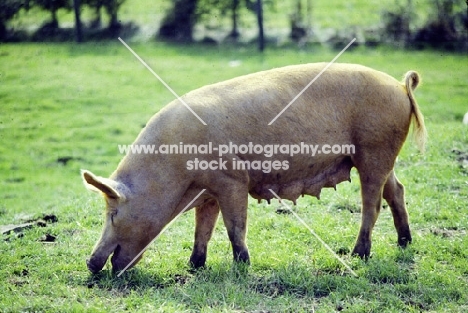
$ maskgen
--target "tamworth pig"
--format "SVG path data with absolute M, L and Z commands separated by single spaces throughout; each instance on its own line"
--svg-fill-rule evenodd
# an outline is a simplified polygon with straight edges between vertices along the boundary
M 371 233 L 379 213 L 383 196 L 391 208 L 400 246 L 406 246 L 411 240 L 403 187 L 394 174 L 395 160 L 407 136 L 412 120 L 414 137 L 420 149 L 424 148 L 426 133 L 423 118 L 413 95 L 413 91 L 419 84 L 419 75 L 413 71 L 408 72 L 401 83 L 386 74 L 363 66 L 347 64 L 333 64 L 272 124 L 268 125 L 325 67 L 324 63 L 284 67 L 248 75 L 200 88 L 181 97 L 207 125 L 203 124 L 177 99 L 153 116 L 132 145 L 152 145 L 156 147 L 185 144 L 221 146 L 230 144 L 243 145 L 289 145 L 303 143 L 319 145 L 354 145 L 354 150 L 343 153 L 287 154 L 270 155 L 232 151 L 220 157 L 217 151 L 211 154 L 127 153 L 109 179 L 97 176 L 88 171 L 82 171 L 82 177 L 87 187 L 102 192 L 106 203 L 106 218 L 102 235 L 87 263 L 88 269 L 94 273 L 101 270 L 110 255 L 114 271 L 123 269 L 160 233 L 164 226 L 177 216 L 202 190 L 207 189 L 190 207 L 195 207 L 195 239 L 190 261 L 195 268 L 205 265 L 208 244 L 220 210 L 231 242 L 235 261 L 249 262 L 249 254 L 246 242 L 248 194 L 259 200 L 275 198 L 270 189 L 282 198 L 295 201 L 300 196 L 305 194 L 319 197 L 322 187 L 331 187 L 350 178 L 350 169 L 355 166 L 359 174 L 362 197 L 362 222 L 353 253 L 363 257 L 369 256 L 371 248 Z M 238 161 L 252 162 L 278 161 L 271 171 L 251 168 L 239 169 Z M 193 165 L 195 159 L 224 164 L 216 169 L 196 169 Z

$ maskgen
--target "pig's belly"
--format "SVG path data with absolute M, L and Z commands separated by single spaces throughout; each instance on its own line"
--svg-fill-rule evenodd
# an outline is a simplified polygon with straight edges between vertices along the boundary
M 268 175 L 258 175 L 258 171 L 250 173 L 249 194 L 260 202 L 263 198 L 268 201 L 275 197 L 270 189 L 283 199 L 287 199 L 295 202 L 298 197 L 302 195 L 310 195 L 319 198 L 320 194 L 322 188 L 329 187 L 335 188 L 336 185 L 344 181 L 350 181 L 350 171 L 353 166 L 350 156 L 345 156 L 332 160 L 328 163 L 317 163 L 312 166 L 306 165 L 302 167 L 295 164 L 289 169 L 281 174 L 275 171 Z

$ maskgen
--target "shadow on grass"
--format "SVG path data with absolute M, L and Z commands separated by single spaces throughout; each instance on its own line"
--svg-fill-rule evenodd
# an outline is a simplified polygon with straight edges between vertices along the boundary
M 406 248 L 398 248 L 393 255 L 380 259 L 371 259 L 366 265 L 366 271 L 365 276 L 371 283 L 378 284 L 407 284 L 411 282 L 411 280 L 415 278 L 416 274 L 414 273 L 415 257 L 416 251 L 411 245 Z
M 216 283 L 221 283 L 227 279 L 244 279 L 248 276 L 249 266 L 242 264 L 235 264 L 230 268 L 223 269 L 207 267 L 198 269 L 191 269 L 187 267 L 183 272 L 174 274 L 164 273 L 165 275 L 160 276 L 153 273 L 142 270 L 137 267 L 126 271 L 120 276 L 110 270 L 104 270 L 96 274 L 90 274 L 84 282 L 88 288 L 96 288 L 109 290 L 112 289 L 122 290 L 148 288 L 162 289 L 177 286 L 182 286 L 189 283 L 195 283 L 202 281 Z
M 461 302 L 464 297 L 457 286 L 450 287 L 451 279 L 438 274 L 419 270 L 418 250 L 411 246 L 405 249 L 396 249 L 392 252 L 364 261 L 356 257 L 351 260 L 353 269 L 359 274 L 357 278 L 343 271 L 340 265 L 307 264 L 300 262 L 277 264 L 254 264 L 250 267 L 244 265 L 221 263 L 213 264 L 195 271 L 181 267 L 171 272 L 162 270 L 156 271 L 144 268 L 133 268 L 119 277 L 108 270 L 95 275 L 90 275 L 80 282 L 90 288 L 96 289 L 96 293 L 127 297 L 156 297 L 159 301 L 177 303 L 191 310 L 203 310 L 207 308 L 257 308 L 266 302 L 274 308 L 284 302 L 299 308 L 307 308 L 312 303 L 328 303 L 337 310 L 361 304 L 374 306 L 377 311 L 389 306 L 394 306 L 407 309 L 414 308 L 429 310 L 436 308 L 442 303 Z
M 190 275 L 175 274 L 171 276 L 155 276 L 136 268 L 124 272 L 121 276 L 117 277 L 117 275 L 110 270 L 105 270 L 95 274 L 90 274 L 84 282 L 88 288 L 96 288 L 104 290 L 112 290 L 125 293 L 131 290 L 154 289 L 161 289 L 178 285 L 183 285 L 190 279 Z
M 152 271 L 145 269 L 133 268 L 119 277 L 106 270 L 96 275 L 90 275 L 82 283 L 88 287 L 117 296 L 145 296 L 149 294 L 161 300 L 183 304 L 192 309 L 198 309 L 220 307 L 257 307 L 267 299 L 272 306 L 283 303 L 294 303 L 299 307 L 307 307 L 311 302 L 337 300 L 337 311 L 343 303 L 351 304 L 364 300 L 378 306 L 395 305 L 403 307 L 414 307 L 426 310 L 435 309 L 440 302 L 462 301 L 463 295 L 457 286 L 449 287 L 450 279 L 437 274 L 419 271 L 417 258 L 418 252 L 413 246 L 373 258 L 366 262 L 357 258 L 352 260 L 353 267 L 359 275 L 358 279 L 343 271 L 339 264 L 324 268 L 315 264 L 306 264 L 302 262 L 248 266 L 242 265 L 219 263 L 194 271 L 187 268 L 179 268 L 176 272 Z
M 123 295 L 127 294 L 131 291 L 144 292 L 151 289 L 155 290 L 170 289 L 183 287 L 184 293 L 189 295 L 193 293 L 197 293 L 201 290 L 216 297 L 219 290 L 228 288 L 235 292 L 248 294 L 252 293 L 273 298 L 284 296 L 303 298 L 311 297 L 316 298 L 326 297 L 332 292 L 346 285 L 351 288 L 355 283 L 360 281 L 338 270 L 333 271 L 315 270 L 308 266 L 298 263 L 258 270 L 247 265 L 234 263 L 230 265 L 219 264 L 195 270 L 187 269 L 176 274 L 172 273 L 155 274 L 139 268 L 134 268 L 125 272 L 119 277 L 110 270 L 106 270 L 96 274 L 90 274 L 83 283 L 88 287 L 117 292 Z

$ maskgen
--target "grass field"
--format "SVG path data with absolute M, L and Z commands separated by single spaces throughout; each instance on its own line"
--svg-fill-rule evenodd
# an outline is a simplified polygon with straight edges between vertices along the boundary
M 112 275 L 108 264 L 105 271 L 95 277 L 87 271 L 85 261 L 101 232 L 104 204 L 100 197 L 85 190 L 78 172 L 83 167 L 105 177 L 114 170 L 122 156 L 118 152 L 117 145 L 131 143 L 148 119 L 174 97 L 118 42 L 90 44 L 34 44 L 0 45 L 0 225 L 16 224 L 54 214 L 58 220 L 45 225 L 2 236 L 0 242 L 0 312 L 303 312 L 463 312 L 468 310 L 468 243 L 466 236 L 468 225 L 468 128 L 461 123 L 468 96 L 467 56 L 426 51 L 398 51 L 382 47 L 374 50 L 366 50 L 360 47 L 344 53 L 338 61 L 360 63 L 400 77 L 409 69 L 418 70 L 424 82 L 415 93 L 425 117 L 429 135 L 428 151 L 422 156 L 409 140 L 405 145 L 396 168 L 397 175 L 405 185 L 414 243 L 403 251 L 396 246 L 396 235 L 389 209 L 382 211 L 373 236 L 373 255 L 367 263 L 345 253 L 344 258 L 359 276 L 355 279 L 292 215 L 276 214 L 279 203 L 257 205 L 253 200 L 250 206 L 248 242 L 253 263 L 249 269 L 232 266 L 230 246 L 223 224 L 219 221 L 209 249 L 207 268 L 194 273 L 187 266 L 194 230 L 193 211 L 183 215 L 152 245 L 138 265 L 119 278 Z M 331 60 L 337 52 L 313 45 L 303 50 L 270 48 L 263 57 L 258 55 L 253 47 L 223 47 L 149 43 L 131 45 L 179 95 L 204 85 L 248 73 L 283 65 Z M 325 189 L 320 200 L 309 197 L 301 199 L 295 210 L 336 252 L 352 249 L 360 220 L 359 184 L 353 171 L 353 182 L 340 184 L 336 191 Z M 44 235 L 54 235 L 55 242 L 43 242 Z M 241 61 L 239 67 L 229 67 L 231 60 Z

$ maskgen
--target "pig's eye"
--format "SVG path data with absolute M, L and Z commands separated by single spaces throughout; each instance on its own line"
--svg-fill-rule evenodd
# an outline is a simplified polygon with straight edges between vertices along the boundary
M 111 213 L 111 222 L 113 226 L 114 224 L 114 217 L 116 214 L 115 213 Z

